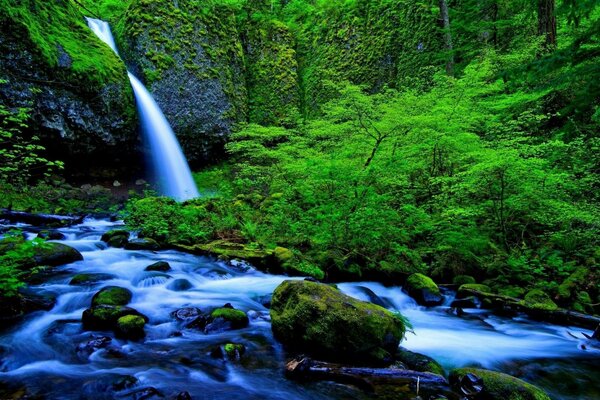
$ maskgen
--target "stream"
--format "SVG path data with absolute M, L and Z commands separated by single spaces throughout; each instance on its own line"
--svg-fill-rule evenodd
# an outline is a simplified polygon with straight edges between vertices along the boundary
M 277 285 L 289 277 L 265 274 L 245 264 L 232 264 L 175 251 L 134 251 L 107 247 L 100 239 L 102 233 L 119 227 L 123 223 L 87 218 L 82 224 L 58 230 L 67 236 L 60 242 L 80 250 L 85 260 L 62 266 L 45 282 L 31 288 L 35 293 L 56 296 L 56 304 L 52 310 L 33 312 L 14 327 L 0 331 L 0 399 L 5 393 L 26 393 L 33 398 L 66 399 L 97 398 L 145 398 L 153 393 L 151 387 L 169 399 L 186 390 L 195 399 L 325 399 L 370 398 L 367 394 L 348 386 L 326 382 L 302 383 L 287 380 L 282 373 L 287 355 L 271 334 L 268 309 L 264 305 Z M 571 336 L 592 332 L 572 327 L 564 327 L 532 321 L 524 317 L 506 318 L 491 315 L 483 310 L 471 309 L 460 317 L 449 312 L 450 295 L 445 305 L 433 308 L 420 307 L 398 287 L 386 287 L 377 282 L 339 283 L 340 290 L 362 300 L 373 299 L 373 292 L 388 308 L 399 311 L 410 320 L 413 328 L 401 345 L 410 350 L 432 356 L 447 369 L 468 365 L 475 365 L 508 373 L 544 388 L 553 399 L 600 399 L 600 351 Z M 93 294 L 106 285 L 121 286 L 133 291 L 131 306 L 149 317 L 145 339 L 138 341 L 117 340 L 112 333 L 82 331 L 81 313 L 89 307 Z M 248 313 L 250 324 L 246 329 L 210 334 L 185 328 L 170 314 L 177 309 L 191 306 L 206 309 L 223 306 L 226 302 Z M 229 342 L 245 344 L 247 350 L 238 362 L 212 358 L 211 349 Z M 108 275 L 106 280 L 87 286 L 68 285 L 72 276 L 79 273 L 99 273 Z M 85 343 L 102 336 L 111 336 L 110 346 L 99 349 L 85 349 Z M 145 267 L 157 261 L 167 261 L 173 269 L 167 273 L 145 272 Z M 183 291 L 172 290 L 175 279 L 186 279 L 193 287 Z M 35 237 L 35 227 L 21 225 L 30 238 Z

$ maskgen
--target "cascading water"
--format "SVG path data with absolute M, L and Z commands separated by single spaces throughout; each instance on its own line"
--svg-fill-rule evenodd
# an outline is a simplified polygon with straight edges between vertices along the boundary
M 160 108 L 143 84 L 133 75 L 133 74 L 127 72 L 135 95 L 143 133 L 150 149 L 151 160 L 161 193 L 180 201 L 186 200 L 200 196 L 193 179 L 189 166 L 173 131 Z M 87 18 L 88 25 L 92 31 L 118 55 L 117 48 L 108 23 L 97 19 Z

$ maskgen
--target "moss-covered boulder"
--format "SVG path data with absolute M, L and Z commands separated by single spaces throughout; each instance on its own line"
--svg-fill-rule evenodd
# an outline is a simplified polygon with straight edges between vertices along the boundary
M 78 261 L 83 260 L 82 254 L 74 248 L 60 243 L 47 242 L 40 246 L 33 247 L 33 253 L 32 260 L 33 264 L 40 266 L 57 266 L 67 264 Z
M 465 387 L 467 382 L 471 382 L 474 380 L 480 381 L 481 391 L 474 398 L 481 399 L 523 400 L 550 400 L 550 397 L 542 390 L 533 385 L 506 374 L 482 369 L 470 368 L 461 368 L 450 371 L 449 379 L 451 384 L 457 391 L 462 392 L 461 388 L 469 392 L 469 387 Z
M 237 259 L 246 261 L 259 268 L 268 270 L 270 265 L 272 267 L 275 263 L 272 251 L 256 248 L 240 243 L 236 243 L 225 240 L 217 240 L 206 244 L 187 245 L 181 244 L 173 244 L 177 249 L 198 254 L 217 256 L 221 259 L 229 261 Z
M 145 336 L 144 328 L 146 323 L 145 319 L 139 315 L 133 315 L 129 314 L 131 315 L 126 315 L 119 318 L 117 320 L 115 328 L 115 333 L 119 336 L 129 339 L 134 340 L 139 339 Z
M 385 363 L 390 362 L 405 331 L 404 323 L 398 316 L 379 306 L 357 300 L 342 293 L 331 286 L 309 281 L 291 281 L 287 280 L 278 286 L 273 295 L 270 313 L 272 321 L 272 329 L 276 338 L 290 349 L 310 353 L 322 358 L 363 362 Z
M 249 323 L 249 319 L 245 312 L 234 308 L 229 303 L 224 306 L 216 309 L 212 311 L 208 319 L 205 329 L 204 328 L 205 333 L 213 333 L 228 330 L 232 330 L 241 329 L 247 327 Z
M 476 282 L 475 278 L 471 276 L 467 275 L 458 275 L 453 278 L 452 283 L 456 285 L 471 284 L 475 284 Z
M 113 279 L 114 275 L 109 274 L 97 273 L 80 273 L 82 274 L 77 274 L 72 277 L 69 283 L 71 285 L 92 285 L 98 282 Z
M 426 306 L 433 306 L 441 304 L 444 299 L 438 287 L 432 279 L 420 273 L 416 273 L 409 276 L 403 288 L 408 294 L 416 300 L 418 304 Z
M 140 238 L 138 239 L 134 239 L 127 242 L 124 247 L 128 250 L 147 250 L 152 251 L 159 250 L 161 246 L 156 240 L 149 238 Z
M 53 230 L 41 230 L 37 235 L 38 238 L 46 240 L 63 240 L 67 237 L 64 234 L 59 231 Z
M 46 149 L 49 159 L 61 159 L 72 173 L 99 172 L 109 173 L 119 167 L 136 165 L 138 161 L 135 156 L 138 139 L 136 128 L 136 116 L 134 102 L 124 63 L 90 31 L 81 12 L 74 1 L 0 0 L 0 24 L 2 28 L 0 35 L 0 77 L 0 103 L 12 109 L 22 107 L 32 109 L 32 118 L 28 123 L 31 133 L 39 136 Z
M 400 362 L 406 367 L 411 370 L 422 372 L 430 372 L 439 375 L 444 375 L 444 369 L 437 361 L 430 357 L 419 353 L 412 352 L 401 347 L 395 354 L 395 360 Z
M 171 270 L 171 267 L 169 263 L 164 261 L 159 261 L 150 265 L 145 268 L 145 271 L 149 271 L 166 272 Z
M 107 243 L 110 247 L 123 248 L 128 242 L 130 234 L 127 230 L 110 230 L 102 235 L 101 240 Z
M 147 317 L 143 316 L 140 312 L 132 308 L 121 306 L 100 305 L 84 310 L 82 317 L 83 328 L 87 330 L 115 330 L 117 322 L 120 318 L 129 315 L 135 315 L 140 316 L 147 321 Z
M 490 287 L 486 285 L 480 284 L 470 283 L 468 284 L 464 284 L 460 286 L 457 292 L 457 297 L 460 298 L 469 297 L 467 296 L 473 295 L 474 292 L 489 293 L 493 293 Z
M 553 311 L 558 309 L 558 307 L 546 293 L 539 289 L 535 289 L 528 292 L 525 297 L 520 304 L 528 309 L 544 311 Z
M 125 288 L 114 286 L 108 286 L 103 288 L 93 296 L 92 301 L 92 306 L 106 305 L 115 306 L 125 306 L 131 301 L 132 295 L 131 291 Z

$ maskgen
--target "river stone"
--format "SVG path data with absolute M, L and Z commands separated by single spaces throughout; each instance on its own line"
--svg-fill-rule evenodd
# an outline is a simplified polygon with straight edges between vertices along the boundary
M 129 238 L 130 234 L 127 230 L 117 229 L 113 230 L 111 230 L 106 232 L 101 236 L 101 240 L 105 242 L 107 242 L 116 237 L 117 237 L 121 236 L 126 238 L 127 239 Z
M 58 266 L 71 263 L 78 261 L 83 260 L 82 254 L 77 250 L 61 243 L 47 242 L 41 246 L 37 246 L 33 248 L 34 255 L 27 264 L 31 266 L 35 265 L 38 266 Z
M 413 352 L 401 347 L 398 350 L 395 355 L 395 359 L 405 365 L 408 369 L 420 372 L 430 372 L 439 375 L 444 375 L 444 370 L 440 364 L 437 361 L 430 357 L 419 353 Z
M 95 294 L 92 300 L 92 306 L 104 305 L 117 306 L 124 306 L 128 304 L 131 300 L 132 296 L 132 292 L 125 288 L 114 286 L 108 286 L 103 288 Z
M 149 319 L 135 309 L 121 306 L 100 305 L 85 310 L 82 315 L 83 328 L 86 330 L 111 330 L 116 328 L 116 324 L 119 318 L 128 315 L 139 315 L 147 321 Z
M 235 309 L 228 303 L 224 306 L 216 309 L 211 312 L 208 322 L 205 328 L 205 333 L 213 333 L 231 330 L 241 329 L 247 327 L 249 323 L 249 319 L 245 312 Z
M 63 240 L 67 237 L 64 234 L 58 231 L 52 230 L 41 230 L 37 235 L 38 238 L 48 240 Z
M 118 336 L 128 339 L 134 340 L 139 339 L 145 336 L 144 328 L 146 321 L 142 316 L 136 315 L 126 315 L 119 318 L 116 323 L 115 332 Z
M 171 267 L 169 263 L 164 261 L 159 261 L 150 265 L 145 268 L 145 271 L 153 271 L 166 272 L 171 270 Z
M 77 274 L 73 276 L 68 285 L 92 285 L 98 282 L 112 279 L 116 276 L 110 274 L 100 273 L 80 273 L 82 274 Z
M 150 238 L 142 238 L 136 239 L 131 240 L 125 245 L 125 249 L 130 250 L 160 250 L 160 245 L 156 241 Z
M 390 363 L 405 331 L 404 322 L 393 313 L 377 305 L 357 300 L 328 285 L 307 281 L 293 281 L 287 280 L 278 286 L 273 295 L 270 313 L 272 321 L 272 328 L 275 338 L 291 349 L 314 354 L 321 358 L 376 363 Z
M 178 292 L 179 291 L 184 291 L 188 290 L 194 286 L 186 279 L 180 278 L 171 282 L 167 285 L 167 289 Z
M 450 373 L 449 380 L 452 386 L 459 392 L 472 392 L 473 380 L 480 380 L 479 387 L 475 388 L 475 391 L 480 392 L 476 396 L 477 399 L 527 400 L 550 400 L 550 398 L 545 392 L 533 385 L 509 375 L 497 372 L 482 369 L 470 368 L 453 369 Z
M 438 287 L 432 279 L 422 274 L 415 273 L 408 278 L 403 288 L 409 295 L 416 300 L 418 304 L 426 306 L 434 306 L 442 304 L 444 298 L 443 298 Z

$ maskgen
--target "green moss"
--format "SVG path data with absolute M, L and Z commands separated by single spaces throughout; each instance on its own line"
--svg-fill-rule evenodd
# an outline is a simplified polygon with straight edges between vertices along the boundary
M 129 339 L 135 339 L 140 338 L 144 336 L 144 328 L 146 322 L 144 318 L 138 315 L 126 315 L 118 319 L 116 325 L 116 332 L 120 335 Z
M 408 291 L 415 290 L 420 290 L 425 289 L 434 294 L 440 294 L 440 291 L 438 287 L 432 279 L 424 275 L 419 273 L 415 273 L 410 276 L 407 280 L 406 285 Z
M 458 275 L 453 278 L 453 284 L 459 285 L 468 284 L 475 284 L 476 280 L 471 276 L 467 275 Z
M 227 308 L 223 307 L 214 310 L 211 314 L 211 318 L 215 319 L 217 318 L 221 318 L 231 323 L 233 329 L 239 329 L 245 327 L 249 324 L 249 320 L 247 315 L 243 311 L 231 308 Z
M 515 286 L 506 286 L 508 287 L 503 287 L 498 290 L 499 294 L 511 297 L 520 298 L 524 296 L 526 294 L 527 290 L 523 288 Z
M 122 306 L 126 305 L 131 301 L 132 295 L 131 291 L 127 289 L 115 286 L 109 286 L 102 289 L 93 296 L 92 302 L 92 306 L 105 305 L 118 306 Z
M 244 345 L 240 344 L 232 343 L 226 343 L 223 348 L 225 353 L 228 358 L 233 359 L 238 359 L 244 354 L 246 349 Z
M 479 292 L 488 293 L 492 293 L 492 291 L 490 287 L 486 285 L 480 284 L 464 284 L 459 287 L 458 292 L 466 291 L 470 290 Z
M 528 292 L 525 297 L 520 303 L 522 305 L 528 308 L 537 310 L 552 311 L 558 309 L 558 307 L 547 294 L 542 291 L 543 290 L 535 289 Z
M 416 371 L 425 372 L 429 372 L 440 375 L 444 376 L 444 369 L 437 361 L 432 358 L 425 355 L 409 351 L 402 348 L 395 354 L 395 359 L 403 364 L 410 369 Z
M 271 308 L 272 328 L 276 338 L 290 348 L 315 354 L 319 357 L 335 359 L 349 359 L 366 362 L 380 362 L 391 361 L 391 355 L 396 349 L 404 334 L 405 328 L 402 320 L 389 311 L 376 305 L 356 300 L 327 285 L 306 281 L 284 281 L 273 293 Z
M 574 292 L 578 287 L 583 286 L 586 282 L 587 278 L 589 274 L 589 270 L 584 267 L 579 267 L 566 279 L 561 284 L 558 289 L 558 295 L 563 299 L 569 299 L 573 296 Z
M 483 380 L 483 390 L 479 396 L 483 398 L 510 400 L 550 400 L 550 397 L 543 391 L 535 386 L 516 378 L 506 374 L 481 369 L 471 368 L 462 368 L 451 371 L 449 379 L 452 385 L 457 388 L 459 387 L 461 378 L 468 374 L 473 374 Z
M 101 240 L 107 242 L 114 238 L 119 237 L 123 237 L 127 239 L 128 239 L 130 235 L 129 231 L 123 230 L 111 230 L 107 232 L 106 232 L 102 235 Z

